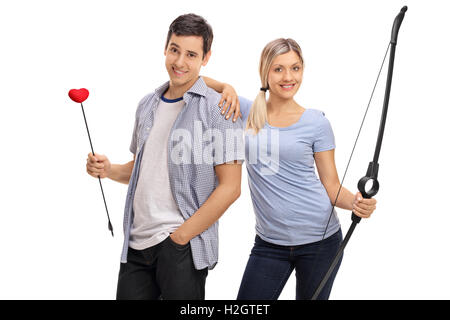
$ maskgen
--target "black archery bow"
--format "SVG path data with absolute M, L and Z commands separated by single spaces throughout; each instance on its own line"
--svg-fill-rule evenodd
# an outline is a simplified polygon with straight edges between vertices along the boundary
M 389 101 L 392 79 L 394 62 L 398 33 L 406 11 L 408 6 L 404 6 L 396 17 L 393 24 L 390 42 L 387 49 L 371 96 L 357 137 L 345 172 L 337 194 L 336 199 L 333 205 L 323 237 L 325 236 L 326 232 L 344 180 L 354 150 L 372 98 L 382 68 L 388 51 L 390 47 L 390 55 L 385 94 L 382 113 L 373 161 L 370 162 L 365 176 L 360 179 L 358 183 L 358 189 L 364 198 L 369 199 L 376 195 L 379 190 L 379 183 L 377 179 L 379 166 L 378 162 L 384 131 Z M 316 300 L 337 265 L 350 238 L 357 224 L 360 222 L 361 218 L 352 212 L 352 223 L 344 239 L 339 248 L 337 253 L 328 270 L 314 293 L 312 300 Z M 366 191 L 366 187 L 369 183 L 370 190 Z

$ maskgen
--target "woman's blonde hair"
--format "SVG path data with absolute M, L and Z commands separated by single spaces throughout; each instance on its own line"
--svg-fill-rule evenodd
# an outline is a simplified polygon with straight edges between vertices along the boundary
M 261 54 L 259 66 L 259 70 L 262 88 L 256 97 L 252 105 L 247 121 L 246 129 L 253 129 L 255 135 L 264 127 L 267 120 L 267 108 L 265 92 L 263 89 L 269 90 L 268 81 L 268 77 L 269 71 L 274 59 L 278 56 L 287 53 L 292 50 L 297 53 L 304 68 L 304 63 L 301 48 L 295 40 L 288 38 L 289 39 L 279 38 L 268 43 L 264 48 Z

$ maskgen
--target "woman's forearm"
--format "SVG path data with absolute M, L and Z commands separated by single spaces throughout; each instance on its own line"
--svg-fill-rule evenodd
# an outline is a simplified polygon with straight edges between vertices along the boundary
M 339 190 L 340 185 L 339 184 L 337 185 L 329 186 L 325 186 L 327 192 L 329 197 L 332 204 L 336 201 L 336 197 L 339 191 L 339 196 L 336 205 L 336 207 L 347 210 L 352 210 L 353 208 L 353 202 L 355 197 L 356 196 L 344 187 L 341 188 L 340 193 Z
M 203 80 L 205 81 L 206 85 L 214 90 L 219 93 L 221 93 L 224 91 L 225 87 L 225 83 L 220 82 L 208 77 L 204 76 L 202 76 Z

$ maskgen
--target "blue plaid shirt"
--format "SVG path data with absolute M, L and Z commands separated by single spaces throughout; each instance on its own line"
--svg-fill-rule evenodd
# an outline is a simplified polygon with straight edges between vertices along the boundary
M 213 166 L 236 160 L 244 161 L 244 144 L 242 132 L 242 121 L 239 117 L 236 122 L 225 120 L 218 106 L 221 96 L 206 85 L 201 77 L 196 82 L 183 96 L 185 104 L 174 123 L 169 136 L 168 145 L 168 168 L 170 184 L 173 197 L 184 219 L 189 219 L 209 197 L 218 184 Z M 124 241 L 121 262 L 126 263 L 130 236 L 130 232 L 133 221 L 133 199 L 139 177 L 140 165 L 143 154 L 142 149 L 153 125 L 154 113 L 162 96 L 169 86 L 169 81 L 143 98 L 138 105 L 130 151 L 137 156 L 129 183 L 124 213 Z M 191 249 L 194 263 L 196 269 L 213 268 L 218 260 L 218 221 L 202 233 L 190 240 Z

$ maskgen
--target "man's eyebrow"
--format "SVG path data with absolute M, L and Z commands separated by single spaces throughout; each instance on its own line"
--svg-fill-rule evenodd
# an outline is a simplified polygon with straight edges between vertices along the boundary
M 169 46 L 173 46 L 177 48 L 181 48 L 179 45 L 173 42 L 172 41 L 169 45 Z M 194 51 L 188 50 L 187 51 L 192 54 L 198 55 L 198 53 Z
M 198 53 L 194 51 L 186 50 L 190 53 L 196 55 L 198 55 Z

